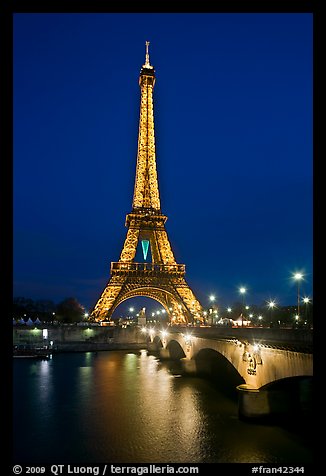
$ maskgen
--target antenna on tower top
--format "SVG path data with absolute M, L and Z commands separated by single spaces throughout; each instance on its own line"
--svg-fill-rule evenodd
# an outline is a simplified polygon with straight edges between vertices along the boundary
M 151 67 L 149 60 L 149 46 L 150 42 L 148 41 L 146 41 L 146 52 L 145 65 L 143 66 L 147 67 Z

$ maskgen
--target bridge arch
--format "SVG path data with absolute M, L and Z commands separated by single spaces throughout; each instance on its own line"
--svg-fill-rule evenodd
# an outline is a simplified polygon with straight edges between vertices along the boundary
M 171 339 L 168 343 L 166 347 L 169 353 L 169 357 L 173 360 L 179 360 L 186 357 L 184 350 L 180 344 L 177 340 Z
M 196 364 L 196 371 L 199 376 L 202 375 L 209 378 L 213 382 L 215 387 L 220 391 L 234 397 L 237 395 L 236 390 L 237 386 L 245 383 L 244 379 L 229 359 L 221 353 L 216 350 L 208 348 L 201 348 L 192 358 Z
M 271 381 L 263 385 L 258 389 L 261 391 L 271 391 L 298 386 L 299 386 L 303 383 L 307 382 L 312 384 L 313 377 L 310 375 L 289 375 L 291 376 L 284 377 L 277 380 Z
M 158 352 L 162 347 L 163 349 L 163 344 L 161 339 L 159 335 L 156 335 L 153 339 L 153 346 Z

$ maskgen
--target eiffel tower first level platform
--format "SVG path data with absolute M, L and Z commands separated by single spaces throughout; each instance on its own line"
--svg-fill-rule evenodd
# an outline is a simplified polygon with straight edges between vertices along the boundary
M 117 306 L 125 300 L 139 296 L 149 297 L 159 302 L 165 309 L 171 324 L 201 323 L 203 319 L 201 305 L 185 280 L 185 265 L 176 263 L 165 226 L 167 218 L 161 211 L 157 174 L 155 145 L 153 99 L 153 90 L 155 82 L 155 71 L 149 61 L 148 42 L 146 42 L 146 53 L 145 62 L 140 71 L 139 83 L 141 91 L 141 97 L 136 174 L 132 207 L 132 211 L 126 216 L 127 235 L 121 253 L 119 261 L 111 263 L 110 279 L 94 308 L 90 316 L 90 320 L 101 321 L 110 319 Z

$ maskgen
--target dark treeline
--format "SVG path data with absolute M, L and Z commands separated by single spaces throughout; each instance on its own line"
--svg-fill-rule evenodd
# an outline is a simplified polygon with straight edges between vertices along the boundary
M 29 318 L 34 321 L 38 318 L 42 322 L 51 322 L 55 321 L 69 323 L 82 321 L 85 317 L 85 308 L 78 302 L 76 298 L 69 297 L 57 304 L 50 300 L 33 300 L 29 298 L 19 297 L 15 297 L 13 301 L 13 319 L 17 320 L 24 319 L 26 322 Z

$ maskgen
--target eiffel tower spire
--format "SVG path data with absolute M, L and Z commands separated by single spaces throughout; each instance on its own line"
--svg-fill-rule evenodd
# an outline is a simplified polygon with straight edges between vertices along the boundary
M 155 145 L 154 122 L 153 99 L 153 90 L 155 82 L 155 72 L 153 67 L 149 62 L 148 41 L 146 41 L 146 56 L 145 63 L 142 67 L 140 74 L 139 81 L 141 92 L 140 117 L 139 122 L 138 148 L 136 172 L 133 201 L 133 211 L 146 212 L 150 210 L 160 213 L 160 201 L 157 174 Z
M 111 262 L 111 276 L 100 298 L 97 302 L 89 319 L 99 321 L 110 318 L 116 307 L 125 300 L 137 296 L 146 296 L 158 301 L 165 309 L 171 323 L 176 324 L 202 321 L 202 307 L 184 278 L 185 274 L 185 265 L 176 262 L 165 227 L 167 216 L 163 215 L 161 211 L 156 165 L 153 101 L 153 90 L 155 82 L 155 71 L 149 60 L 149 42 L 146 42 L 146 50 L 145 63 L 141 69 L 139 79 L 141 95 L 139 129 L 136 173 L 132 209 L 126 218 L 127 235 L 118 262 Z M 137 249 L 140 242 L 143 253 L 143 262 L 135 262 Z M 151 263 L 147 260 L 151 257 Z
M 148 41 L 146 41 L 146 52 L 145 63 L 144 67 L 147 68 L 152 68 L 151 64 L 150 66 L 149 55 L 149 46 L 150 42 Z

